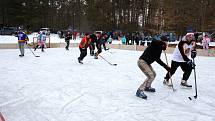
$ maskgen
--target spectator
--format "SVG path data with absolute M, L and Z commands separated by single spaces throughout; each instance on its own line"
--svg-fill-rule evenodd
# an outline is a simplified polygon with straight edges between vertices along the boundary
M 210 37 L 209 39 L 208 35 L 205 35 L 202 40 L 202 45 L 204 50 L 208 50 L 209 49 Z

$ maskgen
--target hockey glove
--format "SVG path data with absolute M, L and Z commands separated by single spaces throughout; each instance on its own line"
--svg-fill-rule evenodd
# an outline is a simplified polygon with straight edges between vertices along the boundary
M 188 60 L 190 61 L 187 61 L 187 63 L 191 68 L 193 64 L 192 60 Z
M 197 54 L 197 51 L 196 50 L 192 50 L 191 53 L 191 58 L 195 58 Z
M 187 63 L 190 68 L 191 66 L 193 70 L 194 69 L 196 65 L 191 61 L 193 60 L 189 60 L 188 62 L 187 60 Z

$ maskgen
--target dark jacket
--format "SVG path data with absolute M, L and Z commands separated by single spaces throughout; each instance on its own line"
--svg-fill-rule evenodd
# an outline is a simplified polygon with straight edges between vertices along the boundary
M 167 66 L 160 58 L 162 52 L 162 48 L 165 43 L 161 41 L 152 41 L 151 45 L 146 48 L 144 52 L 140 57 L 139 59 L 140 59 L 144 60 L 147 64 L 151 64 L 155 61 L 159 64 L 165 68 L 167 68 Z
M 93 42 L 94 44 L 97 40 L 97 38 L 95 34 L 91 34 L 90 36 L 92 44 Z
M 184 60 L 185 61 L 189 61 L 189 59 L 185 54 L 183 46 L 185 44 L 190 45 L 190 42 L 184 41 L 180 41 L 178 45 L 179 50 Z
M 72 33 L 70 32 L 66 32 L 65 39 L 65 41 L 69 41 L 68 40 L 72 39 Z

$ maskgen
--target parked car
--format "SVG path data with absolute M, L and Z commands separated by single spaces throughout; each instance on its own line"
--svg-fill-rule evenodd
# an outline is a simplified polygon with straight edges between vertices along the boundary
M 177 41 L 177 37 L 175 33 L 173 32 L 165 32 L 160 35 L 162 35 L 166 36 L 169 42 L 172 42 Z
M 94 31 L 94 33 L 98 34 L 102 34 L 104 32 L 102 31 Z
M 57 33 L 60 39 L 61 38 L 65 38 L 65 35 L 68 30 L 61 30 L 57 32 Z
M 16 27 L 4 27 L 0 28 L 0 35 L 16 35 L 16 34 L 18 30 L 18 28 Z
M 58 32 L 56 28 L 50 28 L 50 33 L 58 34 L 56 33 Z

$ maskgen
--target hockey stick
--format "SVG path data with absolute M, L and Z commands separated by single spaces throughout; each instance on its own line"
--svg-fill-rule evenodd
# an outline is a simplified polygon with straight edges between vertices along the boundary
M 177 90 L 175 89 L 174 88 L 171 76 L 170 72 L 168 72 L 168 74 L 170 78 L 169 78 L 171 82 L 172 85 L 171 85 L 173 92 Z M 166 53 L 164 50 L 165 57 L 167 65 L 168 66 L 169 66 Z
M 193 66 L 194 72 L 195 86 L 195 96 L 193 96 L 196 100 L 197 98 L 197 88 L 196 75 L 195 65 L 195 61 L 193 57 Z M 191 97 L 187 97 L 191 100 L 193 99 Z
M 29 44 L 26 44 L 28 48 L 32 53 L 35 57 L 41 57 L 37 55 L 35 55 L 35 54 L 28 45 Z
M 101 58 L 111 65 L 116 66 L 118 65 L 116 64 L 110 63 L 110 62 L 105 59 L 105 58 L 100 55 L 99 55 Z

